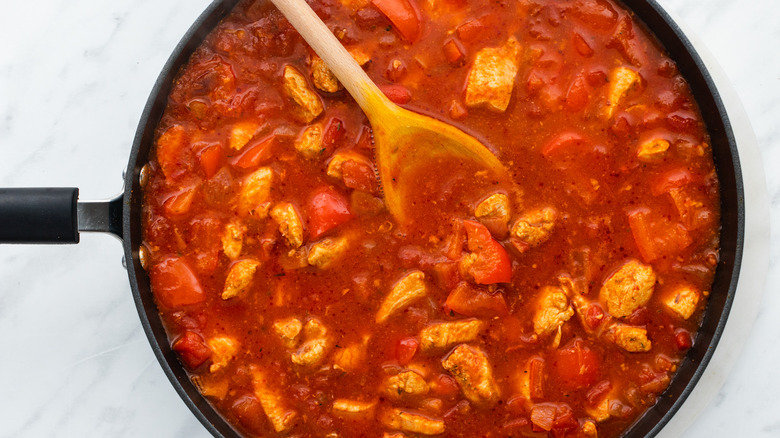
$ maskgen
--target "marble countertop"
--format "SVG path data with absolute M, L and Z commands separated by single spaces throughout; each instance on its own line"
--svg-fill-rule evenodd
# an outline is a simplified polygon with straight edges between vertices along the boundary
M 0 437 L 64 436 L 69 437 L 204 437 L 208 435 L 170 385 L 154 357 L 139 322 L 122 262 L 122 244 L 107 235 L 82 234 L 81 244 L 65 246 L 0 246 L 0 413 Z M 0 187 L 49 186 L 80 187 L 82 200 L 110 198 L 122 189 L 122 174 L 141 111 L 159 72 L 176 43 L 210 1 L 206 0 L 39 0 L 27 2 L 6 2 L 0 15 L 0 179 Z M 702 411 L 683 435 L 687 437 L 739 436 L 780 437 L 780 350 L 777 346 L 780 333 L 780 297 L 776 285 L 780 283 L 780 58 L 776 55 L 780 42 L 780 7 L 776 0 L 658 0 L 667 9 L 678 16 L 708 49 L 726 73 L 719 78 L 732 84 L 755 131 L 766 174 L 772 221 L 771 252 L 765 289 L 763 278 L 751 278 L 757 316 L 744 324 L 738 347 L 726 351 L 734 362 L 734 369 L 724 371 L 725 384 L 712 386 L 713 397 L 707 397 L 694 411 Z

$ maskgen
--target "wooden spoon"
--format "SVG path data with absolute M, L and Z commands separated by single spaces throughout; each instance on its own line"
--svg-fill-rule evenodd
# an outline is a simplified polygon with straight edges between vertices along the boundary
M 479 167 L 492 172 L 501 181 L 511 183 L 511 177 L 506 167 L 478 140 L 453 126 L 433 118 L 404 109 L 389 100 L 368 76 L 304 0 L 271 0 L 304 39 L 324 61 L 366 114 L 373 129 L 375 158 L 386 206 L 393 217 L 403 226 L 409 220 L 404 201 L 408 183 L 407 179 L 412 169 L 432 160 L 452 158 L 471 160 Z

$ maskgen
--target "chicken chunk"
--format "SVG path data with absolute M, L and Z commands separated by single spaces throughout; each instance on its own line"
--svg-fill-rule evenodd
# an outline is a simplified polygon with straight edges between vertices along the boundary
M 238 151 L 247 145 L 252 138 L 254 138 L 261 126 L 257 123 L 253 121 L 246 121 L 235 124 L 232 129 L 228 141 L 229 147 L 233 150 Z
M 233 264 L 230 269 L 227 277 L 221 297 L 224 301 L 235 297 L 247 290 L 256 271 L 260 264 L 258 261 L 251 259 L 244 259 Z
M 508 196 L 502 193 L 497 193 L 490 196 L 478 204 L 475 210 L 475 217 L 490 230 L 493 235 L 500 238 L 504 236 L 508 229 L 508 224 L 510 217 L 510 204 Z
M 384 323 L 392 314 L 408 305 L 427 294 L 428 288 L 425 282 L 425 275 L 420 271 L 415 271 L 408 274 L 396 283 L 385 298 L 376 315 L 376 323 Z
M 474 62 L 468 76 L 465 95 L 465 104 L 469 107 L 484 106 L 491 110 L 498 112 L 504 112 L 508 106 L 511 98 L 519 66 L 520 45 L 514 37 L 510 37 L 502 47 L 494 48 L 484 48 L 477 52 Z
M 485 329 L 486 323 L 477 319 L 470 319 L 468 320 L 437 323 L 430 325 L 421 330 L 419 335 L 420 341 L 420 349 L 427 350 L 439 348 L 445 348 L 456 344 L 475 341 L 481 330 Z
M 410 411 L 394 408 L 385 411 L 381 417 L 382 424 L 390 428 L 412 433 L 417 433 L 427 435 L 437 435 L 445 432 L 445 424 L 443 420 L 439 419 L 433 419 L 423 414 Z
M 620 66 L 614 69 L 609 73 L 609 85 L 606 105 L 603 113 L 605 118 L 609 119 L 613 116 L 616 109 L 628 92 L 641 84 L 641 77 L 639 73 L 627 67 Z
M 695 311 L 697 307 L 700 295 L 698 291 L 690 286 L 682 285 L 673 290 L 673 292 L 663 302 L 669 309 L 684 319 L 689 319 Z
M 319 90 L 331 93 L 334 93 L 344 88 L 322 59 L 317 56 L 313 56 L 311 66 L 313 83 Z M 350 54 L 360 66 L 363 66 L 371 60 L 366 53 L 359 49 L 353 49 L 349 50 Z
M 343 179 L 342 167 L 346 162 L 350 161 L 373 168 L 373 164 L 366 156 L 354 151 L 346 151 L 344 152 L 339 152 L 335 153 L 328 163 L 326 171 L 328 176 L 341 180 Z
M 521 253 L 540 245 L 549 240 L 556 223 L 557 218 L 557 214 L 556 210 L 550 207 L 544 207 L 527 212 L 519 217 L 512 227 L 511 232 L 511 240 L 513 244 Z
M 645 352 L 650 351 L 652 347 L 652 343 L 647 337 L 647 330 L 643 328 L 617 324 L 613 329 L 614 341 L 618 346 L 629 352 Z
M 226 225 L 224 233 L 222 237 L 222 242 L 223 252 L 229 259 L 234 260 L 238 258 L 241 254 L 243 246 L 243 239 L 247 229 L 238 222 L 232 222 Z
M 288 64 L 284 69 L 283 80 L 283 87 L 285 92 L 295 103 L 298 110 L 298 114 L 303 122 L 309 123 L 322 113 L 324 108 L 320 97 L 310 88 L 306 79 L 298 70 Z
M 649 162 L 657 161 L 663 157 L 670 146 L 669 141 L 663 139 L 655 138 L 641 143 L 637 150 L 637 158 L 642 161 Z
M 303 242 L 303 234 L 304 230 L 302 220 L 295 207 L 290 202 L 283 202 L 274 206 L 270 213 L 271 218 L 278 224 L 278 228 L 280 232 L 287 240 L 290 246 L 294 248 L 299 248 Z
M 189 136 L 187 131 L 182 125 L 174 125 L 165 131 L 157 140 L 156 154 L 158 163 L 165 177 L 169 179 L 179 172 L 182 164 L 180 159 L 182 151 L 187 148 L 189 141 Z
M 244 180 L 239 197 L 238 206 L 239 213 L 243 215 L 250 215 L 261 219 L 267 217 L 270 206 L 270 193 L 273 180 L 273 170 L 269 167 L 262 167 L 251 174 Z
M 567 296 L 560 288 L 548 286 L 541 291 L 537 304 L 537 310 L 533 320 L 535 334 L 541 335 L 546 335 L 556 330 L 560 327 L 574 315 L 574 310 L 569 304 Z
M 299 335 L 303 327 L 302 323 L 296 316 L 284 319 L 275 321 L 272 328 L 279 337 L 283 344 L 288 348 L 294 348 L 298 341 Z
M 607 279 L 602 286 L 600 292 L 600 298 L 607 306 L 607 310 L 612 316 L 620 318 L 631 315 L 635 310 L 644 305 L 649 301 L 653 293 L 656 280 L 656 275 L 651 266 L 645 265 L 635 260 L 629 260 L 621 268 Z
M 296 150 L 307 159 L 315 159 L 321 156 L 325 150 L 324 146 L 323 127 L 319 124 L 315 124 L 309 126 L 304 129 L 295 141 L 294 145 Z
M 233 338 L 225 336 L 219 336 L 208 339 L 207 343 L 212 352 L 212 363 L 209 368 L 209 372 L 214 372 L 226 366 L 235 356 L 238 351 L 238 343 Z
M 359 369 L 366 357 L 366 345 L 359 343 L 351 343 L 341 348 L 337 348 L 333 354 L 334 368 L 340 369 L 347 372 L 353 372 Z
M 317 319 L 310 319 L 303 328 L 304 342 L 297 352 L 293 353 L 291 357 L 293 363 L 307 367 L 311 367 L 320 364 L 331 350 L 333 343 L 328 333 L 328 329 Z
M 606 421 L 611 417 L 610 412 L 609 406 L 611 399 L 610 397 L 605 397 L 602 401 L 598 402 L 595 406 L 585 405 L 585 410 L 595 421 L 600 423 Z
M 385 393 L 392 397 L 399 397 L 405 394 L 412 395 L 423 395 L 427 394 L 430 388 L 426 381 L 421 375 L 414 371 L 403 371 L 401 373 L 391 376 L 385 381 L 384 388 Z
M 373 411 L 377 404 L 377 401 L 364 401 L 345 399 L 335 399 L 332 408 L 335 414 L 359 414 L 363 416 L 373 416 Z
M 594 421 L 586 421 L 582 422 L 581 431 L 584 436 L 588 438 L 597 438 L 598 436 L 597 427 Z
M 345 237 L 329 237 L 321 240 L 312 245 L 309 251 L 308 258 L 308 263 L 313 266 L 317 267 L 321 269 L 326 269 L 330 266 L 345 253 L 349 246 L 349 240 Z
M 253 377 L 253 390 L 262 407 L 264 412 L 277 433 L 285 432 L 290 430 L 297 419 L 297 413 L 293 410 L 286 407 L 284 397 L 280 392 L 273 387 L 275 381 L 278 380 L 278 376 L 268 376 L 264 373 L 260 371 L 255 371 Z
M 443 367 L 453 376 L 458 383 L 465 397 L 470 401 L 478 405 L 494 405 L 500 396 L 499 389 L 493 375 L 492 368 L 485 353 L 476 348 L 461 344 L 452 351 L 442 362 Z

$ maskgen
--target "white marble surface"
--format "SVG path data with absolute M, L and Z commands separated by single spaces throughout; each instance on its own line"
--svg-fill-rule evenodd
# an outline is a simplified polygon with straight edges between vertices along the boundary
M 0 437 L 90 437 L 203 437 L 207 434 L 173 390 L 158 365 L 141 329 L 121 260 L 121 244 L 106 235 L 84 235 L 77 246 L 0 246 Z M 4 1 L 0 23 L 0 186 L 79 186 L 82 199 L 108 198 L 121 190 L 121 175 L 143 105 L 162 65 L 189 25 L 207 5 L 209 0 L 43 0 L 17 2 Z M 776 287 L 780 280 L 780 57 L 776 54 L 780 41 L 780 4 L 775 0 L 659 0 L 664 7 L 678 15 L 712 52 L 735 89 L 754 128 L 766 172 L 772 215 L 772 249 L 766 289 L 762 292 L 762 279 L 754 279 L 752 296 L 762 300 L 751 331 L 747 322 L 740 356 L 730 349 L 735 364 L 722 388 L 712 387 L 715 397 L 707 397 L 685 413 L 692 420 L 697 411 L 704 410 L 683 436 L 688 437 L 738 436 L 780 437 L 780 349 L 777 341 L 780 330 L 780 297 Z

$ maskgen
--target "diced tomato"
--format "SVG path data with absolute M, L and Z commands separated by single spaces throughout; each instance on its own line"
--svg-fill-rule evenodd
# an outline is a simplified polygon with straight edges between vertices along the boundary
M 467 20 L 456 28 L 457 37 L 462 41 L 468 43 L 472 43 L 490 37 L 495 28 L 498 23 L 498 17 L 494 14 L 487 14 L 476 18 L 469 19 Z
M 651 180 L 651 192 L 655 197 L 669 192 L 670 190 L 679 188 L 688 184 L 694 181 L 694 176 L 688 169 L 682 167 L 669 170 Z
M 357 140 L 357 147 L 361 149 L 368 150 L 373 150 L 373 139 L 370 127 L 363 125 L 361 128 L 360 133 Z
M 571 111 L 580 111 L 586 107 L 590 98 L 584 73 L 582 73 L 575 78 L 570 86 L 566 96 L 566 107 Z
M 464 221 L 464 226 L 467 233 L 467 245 L 469 250 L 477 256 L 476 261 L 469 267 L 469 272 L 478 284 L 484 284 L 507 283 L 511 281 L 511 263 L 507 252 L 499 242 L 492 238 L 489 230 L 483 225 L 477 222 L 471 221 Z
M 197 277 L 185 259 L 177 257 L 168 257 L 157 263 L 152 267 L 149 273 L 153 292 L 159 304 L 166 308 L 173 308 L 200 303 L 205 300 L 206 296 Z
M 700 123 L 694 113 L 683 110 L 679 110 L 668 115 L 666 119 L 667 124 L 673 131 L 683 133 L 689 133 L 693 134 L 699 131 L 700 127 Z
M 540 357 L 535 357 L 529 360 L 528 369 L 529 367 L 529 377 L 530 397 L 533 399 L 540 399 L 544 397 L 544 387 L 545 365 L 544 359 Z
M 715 219 L 715 215 L 709 208 L 705 207 L 705 203 L 693 197 L 691 191 L 681 188 L 679 189 L 672 189 L 668 192 L 677 211 L 682 224 L 689 230 L 696 230 L 712 223 Z
M 273 155 L 273 148 L 275 144 L 275 135 L 270 136 L 245 147 L 241 155 L 234 160 L 234 165 L 239 168 L 244 169 L 252 169 L 271 159 Z
M 572 409 L 567 405 L 561 403 L 556 411 L 556 416 L 553 422 L 552 428 L 551 430 L 554 438 L 563 438 L 570 432 L 579 428 L 579 423 L 573 414 Z
M 331 187 L 327 186 L 315 190 L 309 200 L 307 209 L 309 229 L 313 239 L 319 238 L 322 234 L 339 225 L 350 220 L 353 216 L 349 208 L 349 203 L 346 197 Z
M 555 155 L 565 153 L 575 153 L 581 150 L 582 147 L 587 143 L 584 137 L 578 133 L 570 132 L 564 132 L 551 139 L 542 149 L 542 154 L 545 158 L 549 158 Z
M 518 417 L 520 418 L 515 418 L 507 421 L 502 424 L 501 428 L 507 432 L 518 429 L 524 428 L 530 424 L 530 419 L 523 417 Z
M 345 128 L 344 123 L 340 119 L 335 117 L 331 117 L 326 125 L 325 130 L 323 136 L 323 144 L 326 149 L 331 149 L 344 137 L 345 133 Z
M 185 153 L 187 149 L 189 138 L 187 131 L 182 125 L 174 125 L 164 132 L 157 141 L 156 155 L 158 163 L 163 173 L 167 179 L 174 178 L 182 173 L 186 168 Z
M 457 262 L 447 261 L 436 263 L 433 267 L 436 281 L 442 289 L 449 290 L 454 289 L 460 281 L 460 276 Z
M 643 326 L 651 322 L 651 317 L 650 312 L 646 306 L 641 306 L 635 310 L 635 311 L 625 318 L 625 322 L 630 325 L 639 326 Z
M 408 103 L 411 99 L 411 92 L 405 86 L 396 84 L 394 85 L 379 85 L 380 90 L 386 95 L 388 99 L 397 104 L 404 104 Z
M 590 26 L 596 29 L 604 30 L 612 28 L 618 20 L 618 14 L 609 3 L 596 0 L 577 0 L 572 9 L 572 14 Z
M 447 398 L 456 396 L 460 390 L 458 385 L 456 381 L 451 377 L 445 374 L 440 374 L 434 378 L 432 383 L 431 388 L 433 392 L 439 395 Z
M 416 41 L 420 34 L 421 28 L 421 23 L 420 16 L 414 4 L 409 0 L 372 0 L 373 5 L 377 7 L 392 23 L 401 34 L 407 42 L 412 43 Z
M 197 191 L 197 186 L 191 186 L 193 187 L 188 187 L 171 196 L 164 202 L 163 207 L 168 216 L 178 216 L 186 214 L 189 211 Z
M 459 64 L 464 60 L 465 56 L 465 50 L 460 42 L 457 38 L 448 38 L 444 43 L 443 48 L 444 56 L 448 63 L 453 64 Z
M 665 256 L 673 255 L 692 244 L 692 239 L 687 230 L 681 224 L 673 222 L 667 218 L 653 212 L 646 208 L 640 208 L 629 213 L 628 217 L 631 230 L 635 241 L 644 261 L 649 262 Z
M 680 351 L 684 351 L 689 349 L 692 345 L 692 341 L 690 333 L 684 329 L 678 329 L 675 334 L 675 339 L 677 346 Z
M 354 160 L 347 160 L 342 165 L 342 178 L 346 186 L 353 189 L 371 193 L 375 193 L 377 186 L 377 178 L 373 167 L 372 167 L 367 163 Z
M 188 330 L 183 333 L 172 345 L 173 350 L 177 352 L 182 361 L 189 369 L 193 369 L 197 368 L 210 358 L 212 353 L 201 336 L 194 332 Z
M 600 361 L 596 353 L 591 349 L 581 340 L 575 340 L 566 347 L 561 349 L 555 350 L 552 354 L 552 373 L 556 380 L 564 389 L 571 390 L 575 390 L 593 385 L 599 376 Z
M 189 223 L 187 239 L 189 248 L 199 248 L 195 255 L 195 267 L 198 273 L 203 274 L 212 274 L 216 268 L 218 263 L 220 250 L 222 249 L 221 236 L 223 229 L 223 225 L 221 221 L 212 215 L 199 215 L 191 220 Z
M 596 405 L 610 392 L 612 388 L 612 383 L 608 380 L 603 380 L 590 388 L 586 394 L 586 401 L 592 406 Z
M 397 360 L 399 364 L 404 365 L 408 364 L 412 359 L 416 353 L 419 345 L 418 341 L 414 338 L 405 338 L 400 340 L 397 345 L 395 355 Z
M 231 412 L 234 412 L 241 425 L 257 436 L 267 433 L 268 421 L 261 404 L 252 394 L 246 394 L 236 398 L 230 407 Z
M 588 306 L 585 315 L 585 321 L 588 327 L 592 330 L 596 329 L 604 320 L 605 314 L 603 310 L 600 305 L 596 304 L 592 304 Z
M 222 146 L 218 144 L 214 144 L 202 150 L 198 156 L 202 171 L 208 180 L 215 175 L 221 164 L 223 157 Z
M 484 288 L 474 287 L 465 282 L 461 282 L 456 288 L 451 291 L 445 303 L 445 312 L 455 312 L 459 314 L 467 316 L 490 317 L 498 315 L 505 315 L 509 312 L 504 295 L 500 292 L 491 293 Z
M 576 32 L 573 35 L 573 44 L 578 53 L 585 57 L 589 57 L 593 55 L 594 52 L 583 36 Z

